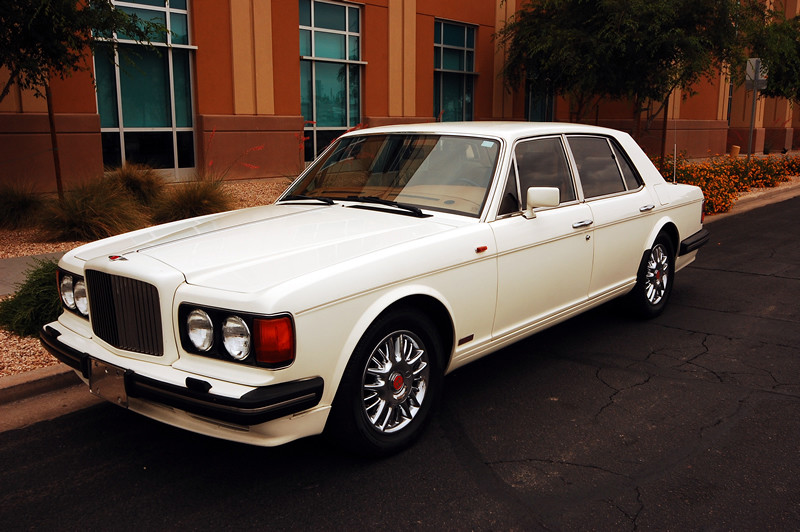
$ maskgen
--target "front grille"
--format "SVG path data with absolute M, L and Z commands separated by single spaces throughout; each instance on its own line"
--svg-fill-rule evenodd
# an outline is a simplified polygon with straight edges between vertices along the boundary
M 163 341 L 159 297 L 156 287 L 148 283 L 128 278 L 92 270 L 86 270 L 86 279 L 92 325 L 95 335 L 117 348 L 129 351 L 157 356 L 163 355 Z

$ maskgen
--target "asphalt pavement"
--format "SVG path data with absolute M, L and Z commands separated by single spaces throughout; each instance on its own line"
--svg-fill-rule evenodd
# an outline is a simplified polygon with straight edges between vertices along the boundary
M 629 318 L 622 300 L 608 303 L 447 375 L 442 406 L 426 433 L 412 449 L 385 460 L 364 460 L 333 448 L 323 437 L 314 437 L 269 450 L 204 437 L 158 423 L 106 402 L 21 429 L 0 432 L 0 522 L 5 530 L 55 529 L 112 530 L 172 529 L 371 530 L 798 530 L 800 519 L 800 295 L 800 197 L 712 221 L 710 239 L 695 263 L 677 274 L 670 304 L 662 316 L 645 322 Z

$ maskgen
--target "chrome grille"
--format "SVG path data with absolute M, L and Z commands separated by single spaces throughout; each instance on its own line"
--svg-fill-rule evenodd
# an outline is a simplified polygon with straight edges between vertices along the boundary
M 93 332 L 99 337 L 111 345 L 120 349 L 157 356 L 163 355 L 163 339 L 158 291 L 155 286 L 145 282 L 92 270 L 86 270 L 86 278 Z

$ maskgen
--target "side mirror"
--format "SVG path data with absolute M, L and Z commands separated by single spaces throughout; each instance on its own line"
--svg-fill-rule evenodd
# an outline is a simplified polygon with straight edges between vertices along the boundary
M 526 219 L 531 219 L 537 217 L 532 209 L 542 207 L 557 207 L 560 202 L 560 190 L 555 187 L 531 187 L 527 189 L 526 208 L 523 214 Z

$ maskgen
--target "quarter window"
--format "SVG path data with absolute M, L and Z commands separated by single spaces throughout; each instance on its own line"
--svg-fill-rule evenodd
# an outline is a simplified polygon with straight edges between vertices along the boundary
M 474 76 L 475 78 L 475 49 L 476 31 L 474 27 L 442 21 L 435 21 L 434 36 L 434 112 L 436 117 L 442 121 L 452 121 L 473 120 Z
M 360 60 L 361 30 L 360 10 L 356 6 L 312 0 L 299 0 L 301 98 L 301 111 L 306 122 L 305 161 L 311 161 L 334 140 L 348 129 L 358 125 L 360 118 L 360 68 L 364 63 Z
M 139 0 L 126 2 L 115 2 L 115 7 L 122 12 L 136 15 L 141 19 L 164 24 L 170 31 L 149 36 L 155 49 L 137 44 L 122 33 L 115 36 L 120 43 L 116 49 L 111 43 L 97 45 L 94 59 L 98 110 L 100 117 L 104 166 L 119 166 L 126 162 L 141 163 L 164 169 L 173 169 L 177 177 L 195 167 L 195 160 L 191 71 L 192 54 L 195 47 L 190 45 L 187 0 Z

